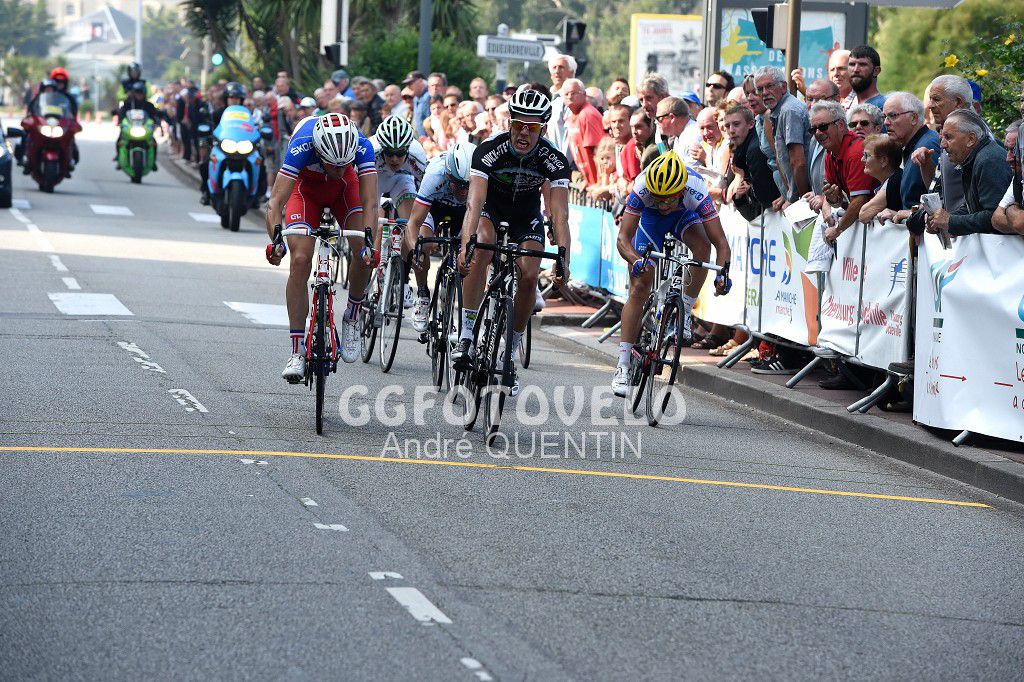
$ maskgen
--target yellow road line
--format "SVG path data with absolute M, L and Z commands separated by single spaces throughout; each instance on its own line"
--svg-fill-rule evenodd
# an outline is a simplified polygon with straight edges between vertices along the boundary
M 588 476 L 671 482 L 825 495 L 947 505 L 965 507 L 992 508 L 983 503 L 849 491 L 843 491 L 764 484 L 618 472 L 508 465 L 475 462 L 414 459 L 360 455 L 259 450 L 180 449 L 134 448 L 49 447 L 44 446 L 0 446 L 0 452 L 35 452 L 113 454 L 181 454 L 317 458 L 390 463 L 432 465 L 489 469 L 498 469 L 540 473 Z

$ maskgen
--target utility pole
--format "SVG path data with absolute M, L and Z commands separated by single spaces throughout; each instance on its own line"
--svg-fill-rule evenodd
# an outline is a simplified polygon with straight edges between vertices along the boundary
M 142 54 L 143 28 L 143 7 L 142 0 L 137 0 L 137 19 L 135 41 L 135 61 L 141 65 L 143 60 Z
M 350 0 L 321 0 L 321 15 L 320 44 L 322 52 L 334 69 L 347 66 L 348 56 L 349 11 Z
M 796 84 L 791 78 L 791 74 L 799 65 L 800 26 L 801 20 L 802 0 L 788 0 L 788 20 L 785 62 L 785 76 L 788 82 L 791 93 L 796 94 Z
M 506 60 L 496 60 L 495 65 L 495 85 L 497 94 L 501 94 L 506 87 L 508 75 L 508 65 Z M 501 37 L 507 37 L 509 34 L 509 25 L 502 23 L 497 26 L 497 35 Z
M 433 0 L 420 0 L 419 42 L 418 59 L 418 69 L 425 74 L 430 72 L 432 36 L 432 22 Z

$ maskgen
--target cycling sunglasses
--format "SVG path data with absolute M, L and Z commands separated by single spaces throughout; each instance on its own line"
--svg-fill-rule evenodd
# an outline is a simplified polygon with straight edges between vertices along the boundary
M 540 132 L 543 128 L 543 124 L 539 122 L 527 122 L 515 119 L 511 119 L 510 124 L 510 130 L 515 133 L 519 133 L 521 130 L 525 129 L 532 133 Z
M 409 150 L 390 149 L 384 148 L 386 149 L 382 149 L 382 154 L 386 157 L 395 158 L 399 158 L 407 156 Z
M 673 195 L 665 196 L 652 195 L 652 201 L 657 206 L 670 206 L 677 203 L 682 197 L 685 191 L 685 189 Z
M 457 178 L 453 176 L 449 175 L 448 180 L 449 184 L 455 189 L 462 190 L 468 189 L 470 184 L 468 181 L 464 181 Z

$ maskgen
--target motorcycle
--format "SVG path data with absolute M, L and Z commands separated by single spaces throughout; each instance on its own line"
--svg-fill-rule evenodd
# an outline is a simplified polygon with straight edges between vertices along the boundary
M 156 145 L 154 139 L 154 121 L 147 116 L 145 111 L 141 109 L 130 109 L 120 124 L 120 136 L 118 144 L 118 165 L 130 178 L 132 183 L 137 184 L 141 183 L 143 176 L 153 171 L 155 167 L 156 157 Z
M 65 177 L 70 177 L 74 140 L 74 135 L 83 129 L 72 115 L 70 103 L 66 95 L 56 92 L 42 92 L 21 124 L 21 129 L 11 127 L 8 131 L 10 136 L 25 138 L 24 163 L 29 168 L 32 178 L 43 192 L 52 193 L 56 185 Z
M 266 132 L 256 129 L 249 112 L 244 106 L 232 105 L 224 110 L 220 123 L 212 133 L 216 143 L 210 148 L 207 186 L 213 207 L 220 216 L 222 228 L 238 231 L 241 219 L 249 209 L 258 205 L 261 182 L 260 177 L 264 175 L 260 145 L 260 139 Z

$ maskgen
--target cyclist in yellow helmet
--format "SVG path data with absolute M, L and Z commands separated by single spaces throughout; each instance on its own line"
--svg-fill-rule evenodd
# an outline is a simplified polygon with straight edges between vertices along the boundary
M 670 233 L 685 243 L 694 259 L 706 262 L 711 259 L 711 246 L 715 246 L 715 261 L 726 269 L 715 279 L 716 295 L 724 295 L 729 289 L 728 269 L 731 253 L 717 211 L 704 180 L 695 170 L 688 168 L 673 150 L 656 158 L 636 180 L 621 219 L 617 241 L 617 249 L 630 268 L 629 298 L 622 312 L 618 364 L 611 384 L 616 395 L 625 396 L 628 391 L 628 373 L 633 347 L 639 333 L 640 315 L 652 288 L 654 279 L 653 263 L 644 261 L 642 253 L 650 244 L 657 252 L 662 249 L 665 235 Z M 691 335 L 691 310 L 705 281 L 707 270 L 694 268 L 683 292 L 685 320 L 678 342 L 688 347 Z

